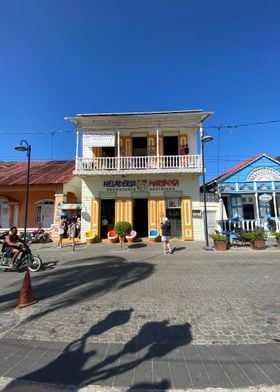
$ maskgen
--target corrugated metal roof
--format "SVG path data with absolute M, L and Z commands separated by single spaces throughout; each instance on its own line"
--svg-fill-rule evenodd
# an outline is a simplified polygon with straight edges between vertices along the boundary
M 74 177 L 73 172 L 75 165 L 75 160 L 69 160 L 65 161 L 61 160 L 54 160 L 52 161 L 32 161 L 30 164 L 30 185 L 49 184 L 58 184 L 65 183 L 69 181 Z M 26 184 L 27 166 L 27 162 L 0 162 L 0 185 L 22 185 Z

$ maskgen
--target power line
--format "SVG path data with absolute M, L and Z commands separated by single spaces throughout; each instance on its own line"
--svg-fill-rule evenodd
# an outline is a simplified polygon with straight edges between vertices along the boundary
M 265 125 L 273 123 L 280 123 L 280 120 L 271 120 L 267 121 L 262 121 L 249 123 L 237 124 L 229 125 L 231 124 L 212 125 L 208 125 L 204 126 L 204 129 L 218 129 L 218 130 L 227 128 L 230 129 L 249 126 L 258 125 Z M 74 130 L 51 130 L 43 131 L 39 130 L 41 131 L 0 131 L 0 134 L 35 134 L 52 134 L 50 135 L 61 133 L 74 133 Z M 148 124 L 144 125 L 136 124 L 135 127 L 131 126 L 128 127 L 124 126 L 120 128 L 123 129 L 146 128 L 150 126 Z M 192 125 L 187 126 L 189 125 L 184 126 L 184 128 L 193 128 L 198 125 L 195 123 Z M 170 128 L 178 129 L 179 127 L 180 126 L 176 126 L 168 125 L 167 123 L 167 127 Z
M 226 128 L 236 128 L 249 126 L 258 125 L 264 125 L 272 123 L 279 123 L 280 121 L 280 120 L 270 120 L 268 121 L 262 121 L 250 123 L 237 124 L 233 125 L 221 125 L 215 126 L 217 125 L 210 125 L 203 127 L 206 128 L 211 128 L 221 130 L 219 129 Z
M 9 135 L 14 134 L 20 135 L 21 134 L 31 134 L 29 135 L 35 134 L 33 135 L 40 134 L 48 134 L 52 135 L 62 133 L 74 133 L 74 131 L 67 130 L 55 131 L 52 130 L 48 131 L 0 131 L 0 134 L 5 134 Z

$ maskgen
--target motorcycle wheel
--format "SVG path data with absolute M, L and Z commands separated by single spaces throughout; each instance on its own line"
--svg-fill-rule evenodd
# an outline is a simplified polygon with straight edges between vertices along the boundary
M 42 262 L 41 257 L 32 255 L 28 263 L 28 269 L 33 272 L 36 272 L 40 270 L 42 266 Z

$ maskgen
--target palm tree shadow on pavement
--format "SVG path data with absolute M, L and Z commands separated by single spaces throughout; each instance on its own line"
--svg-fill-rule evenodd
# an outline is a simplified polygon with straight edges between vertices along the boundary
M 113 290 L 119 290 L 149 277 L 154 272 L 154 266 L 147 262 L 128 262 L 124 257 L 108 256 L 99 256 L 82 260 L 87 264 L 81 265 L 70 265 L 65 268 L 52 270 L 45 274 L 32 276 L 32 288 L 34 296 L 38 299 L 40 304 L 42 300 L 47 300 L 49 303 L 28 317 L 25 322 L 41 317 L 56 310 L 74 305 L 88 299 L 95 300 L 99 297 Z M 1 295 L 0 302 L 0 311 L 5 311 L 14 308 L 17 302 L 20 288 L 15 289 L 13 284 L 13 290 L 8 293 Z
M 170 325 L 167 320 L 151 322 L 145 323 L 137 334 L 125 344 L 115 346 L 115 353 L 110 353 L 108 343 L 105 354 L 97 351 L 102 347 L 98 344 L 86 342 L 92 336 L 99 336 L 112 328 L 126 324 L 130 319 L 133 309 L 112 311 L 107 317 L 91 327 L 81 338 L 69 343 L 57 357 L 45 366 L 21 376 L 16 380 L 8 385 L 3 391 L 7 391 L 19 384 L 19 381 L 45 383 L 56 385 L 71 385 L 78 388 L 89 384 L 94 384 L 111 385 L 111 380 L 118 375 L 132 373 L 138 366 L 147 361 L 151 362 L 152 359 L 163 358 L 174 349 L 189 344 L 192 339 L 190 323 L 186 323 L 177 325 Z M 146 381 L 133 386 L 133 388 L 146 385 L 146 390 L 150 386 L 154 389 L 166 390 L 171 383 L 171 380 L 165 379 L 160 382 L 155 383 Z M 131 384 L 122 386 L 132 388 Z

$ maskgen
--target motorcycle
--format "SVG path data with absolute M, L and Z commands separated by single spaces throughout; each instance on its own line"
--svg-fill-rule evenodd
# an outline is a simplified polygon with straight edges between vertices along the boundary
M 50 241 L 50 237 L 49 233 L 47 233 L 42 229 L 38 229 L 38 230 L 31 232 L 27 232 L 26 234 L 26 238 L 25 240 L 29 242 L 37 242 L 46 243 Z M 20 233 L 21 240 L 22 239 L 24 239 L 24 233 Z
M 0 236 L 0 243 L 3 243 L 6 237 L 9 233 L 9 231 L 5 231 L 1 233 Z
M 12 270 L 16 270 L 20 271 L 20 270 L 28 268 L 31 272 L 36 272 L 40 270 L 42 266 L 42 261 L 39 255 L 33 255 L 31 250 L 28 244 L 24 243 L 21 247 L 22 255 L 16 259 L 15 265 L 11 265 L 12 256 L 8 256 L 6 251 L 4 250 L 0 252 L 0 268 L 6 270 L 4 271 Z

